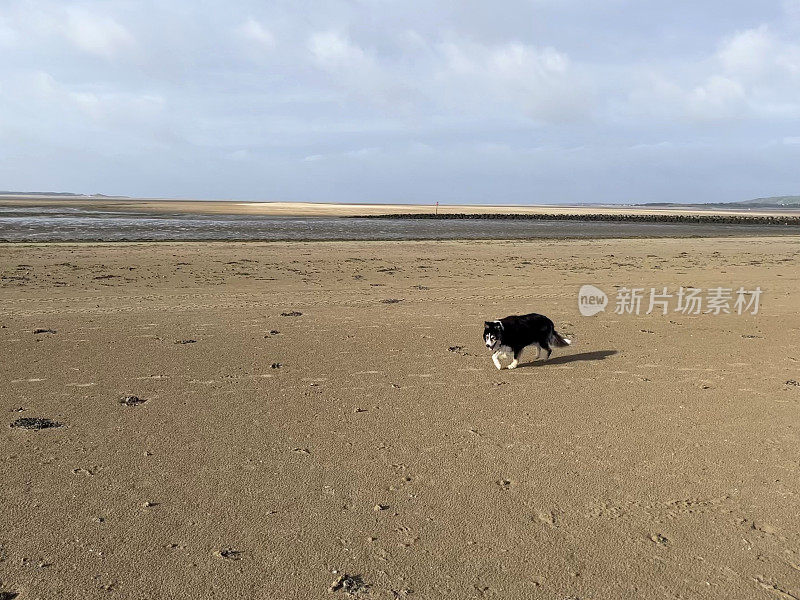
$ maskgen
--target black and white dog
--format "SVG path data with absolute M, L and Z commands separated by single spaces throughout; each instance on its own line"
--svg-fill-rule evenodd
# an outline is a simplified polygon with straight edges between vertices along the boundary
M 510 316 L 494 321 L 486 321 L 483 335 L 486 346 L 494 351 L 492 359 L 497 369 L 502 369 L 500 358 L 508 358 L 513 352 L 513 359 L 507 368 L 512 370 L 518 366 L 524 348 L 531 345 L 536 345 L 538 350 L 537 359 L 541 357 L 542 350 L 546 353 L 545 360 L 551 356 L 551 346 L 560 347 L 569 346 L 571 342 L 555 331 L 553 322 L 548 318 L 539 314 L 533 313 L 519 316 Z

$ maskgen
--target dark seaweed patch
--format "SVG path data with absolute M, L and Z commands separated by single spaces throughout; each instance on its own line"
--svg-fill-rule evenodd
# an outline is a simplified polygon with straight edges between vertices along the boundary
M 17 428 L 37 431 L 42 429 L 57 428 L 62 427 L 62 423 L 45 418 L 24 417 L 13 421 L 10 425 L 11 428 Z

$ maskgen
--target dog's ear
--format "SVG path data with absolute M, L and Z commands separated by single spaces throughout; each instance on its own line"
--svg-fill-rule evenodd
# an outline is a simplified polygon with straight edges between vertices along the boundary
M 489 327 L 492 326 L 493 323 L 490 321 L 485 321 L 485 327 Z

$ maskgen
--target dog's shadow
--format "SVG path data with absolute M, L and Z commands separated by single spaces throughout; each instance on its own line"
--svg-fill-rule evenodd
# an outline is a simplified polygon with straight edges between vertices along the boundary
M 549 365 L 560 365 L 582 361 L 588 361 L 603 360 L 618 353 L 616 350 L 602 350 L 598 351 L 588 352 L 559 356 L 555 357 L 545 361 L 540 360 L 532 361 L 520 364 L 518 368 L 541 367 Z

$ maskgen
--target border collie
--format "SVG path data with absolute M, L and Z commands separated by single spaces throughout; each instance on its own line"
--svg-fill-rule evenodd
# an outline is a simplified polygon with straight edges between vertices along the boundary
M 499 320 L 485 322 L 483 338 L 487 347 L 494 351 L 492 359 L 497 369 L 502 369 L 500 358 L 508 358 L 513 352 L 513 359 L 507 368 L 512 370 L 518 366 L 524 348 L 531 345 L 537 345 L 537 360 L 541 357 L 542 350 L 546 353 L 545 360 L 551 356 L 551 346 L 560 347 L 569 346 L 571 342 L 555 331 L 553 322 L 548 318 L 539 314 L 533 313 L 519 316 L 508 316 Z

